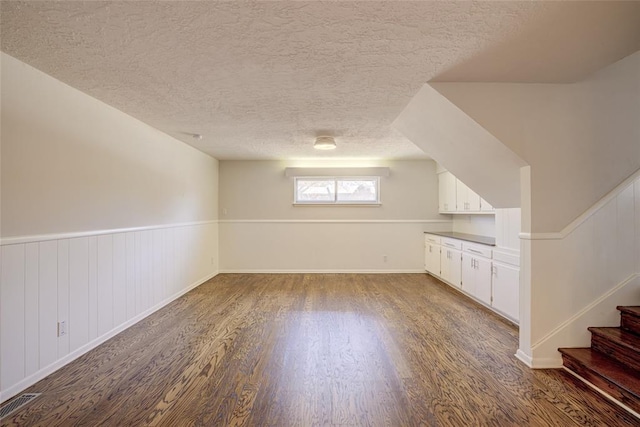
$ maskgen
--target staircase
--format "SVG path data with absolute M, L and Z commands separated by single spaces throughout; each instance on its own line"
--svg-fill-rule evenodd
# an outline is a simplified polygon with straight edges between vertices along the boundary
M 621 327 L 592 327 L 588 328 L 592 335 L 590 348 L 562 348 L 558 349 L 562 355 L 564 366 L 637 413 L 640 413 L 640 306 L 632 306 L 628 307 L 618 306 L 617 308 L 621 313 Z

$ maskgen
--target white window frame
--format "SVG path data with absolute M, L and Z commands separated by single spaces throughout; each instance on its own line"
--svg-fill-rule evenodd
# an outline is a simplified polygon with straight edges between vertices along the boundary
M 351 205 L 364 206 L 381 206 L 380 187 L 380 176 L 298 176 L 294 177 L 293 188 L 293 204 L 297 206 L 316 206 L 320 205 L 331 206 L 347 206 Z M 337 190 L 338 182 L 342 180 L 362 180 L 375 181 L 376 195 L 376 201 L 341 201 L 337 200 L 338 194 Z M 311 180 L 326 181 L 334 181 L 334 201 L 299 201 L 297 192 L 298 186 L 298 180 L 302 180 L 307 181 Z

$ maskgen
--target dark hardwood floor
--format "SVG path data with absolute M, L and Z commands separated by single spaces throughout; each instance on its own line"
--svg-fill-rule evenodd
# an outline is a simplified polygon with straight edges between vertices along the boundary
M 343 274 L 241 275 L 220 275 L 26 390 L 43 394 L 19 412 L 2 421 L 11 426 L 125 426 L 148 425 L 181 426 L 525 426 L 616 426 L 639 425 L 638 420 L 606 401 L 562 370 L 532 371 L 514 358 L 518 343 L 517 328 L 426 274 L 366 275 Z

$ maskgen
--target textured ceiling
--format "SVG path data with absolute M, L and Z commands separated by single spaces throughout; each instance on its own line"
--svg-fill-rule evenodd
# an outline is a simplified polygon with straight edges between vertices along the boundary
M 593 61 L 561 61 L 571 54 L 551 55 L 556 60 L 530 75 L 531 55 L 517 43 L 534 44 L 539 52 L 567 47 L 544 36 L 551 29 L 576 19 L 597 24 L 602 11 L 575 13 L 584 6 L 579 2 L 562 3 L 520 2 L 186 2 L 179 1 L 83 2 L 27 2 L 1 1 L 1 50 L 175 137 L 221 159 L 308 158 L 312 157 L 423 158 L 426 154 L 389 126 L 423 84 L 432 79 L 486 80 L 517 81 L 566 81 L 632 52 L 635 34 L 631 28 L 610 43 L 622 47 L 607 56 L 599 53 L 598 45 L 585 51 Z M 311 148 L 315 135 L 334 134 L 339 147 L 336 151 L 319 153 Z M 201 141 L 190 138 L 189 133 L 203 134 Z M 620 6 L 608 1 L 605 9 Z M 565 31 L 556 31 L 556 37 L 562 38 Z M 497 61 L 500 66 L 497 70 L 489 66 Z M 541 38 L 548 46 L 535 44 Z

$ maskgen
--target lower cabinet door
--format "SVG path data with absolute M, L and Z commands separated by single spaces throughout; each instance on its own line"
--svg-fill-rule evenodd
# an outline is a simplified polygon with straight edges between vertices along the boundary
M 519 321 L 519 268 L 514 266 L 507 265 L 493 262 L 493 307 L 500 311 L 515 321 Z
M 491 283 L 491 261 L 484 258 L 471 255 L 467 253 L 462 253 L 462 289 L 488 305 L 490 305 L 492 292 Z
M 475 259 L 476 273 L 475 277 L 476 283 L 476 291 L 475 296 L 480 300 L 489 305 L 491 304 L 492 292 L 492 276 L 491 272 L 492 264 L 490 260 L 479 257 Z
M 473 256 L 467 253 L 462 253 L 462 269 L 461 286 L 464 291 L 472 295 L 476 295 L 475 265 L 475 260 Z
M 448 281 L 457 287 L 461 287 L 461 258 L 462 252 L 457 250 L 449 249 L 450 253 L 451 253 L 449 261 L 450 261 L 450 272 L 449 276 Z
M 444 281 L 449 281 L 451 266 L 449 258 L 450 258 L 451 250 L 445 247 L 441 247 L 441 272 L 440 276 Z
M 441 269 L 440 266 L 441 262 L 440 255 L 440 245 L 428 243 L 425 249 L 425 269 L 432 274 L 439 277 L 441 273 Z
M 441 278 L 446 281 L 459 288 L 461 284 L 461 252 L 457 250 L 452 249 L 442 246 L 441 249 Z

